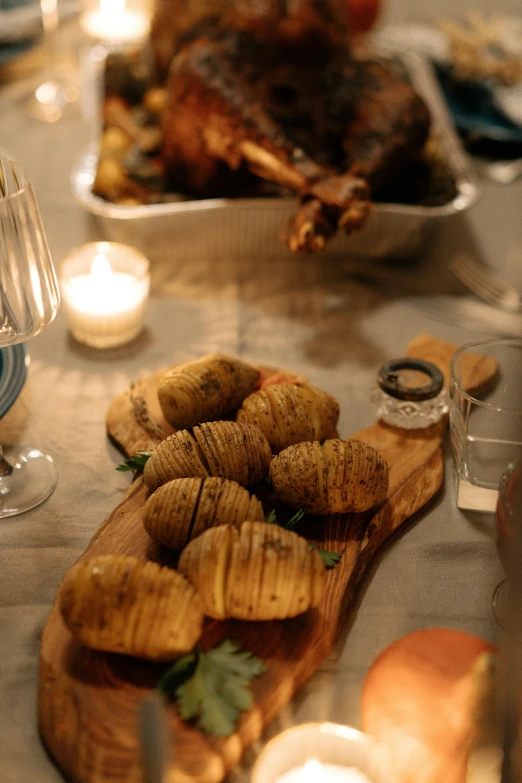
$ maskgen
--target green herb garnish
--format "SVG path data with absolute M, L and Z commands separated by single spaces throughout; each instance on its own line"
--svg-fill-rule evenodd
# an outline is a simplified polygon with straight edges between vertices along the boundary
M 130 457 L 126 459 L 123 463 L 116 467 L 116 470 L 123 472 L 134 470 L 143 470 L 146 463 L 151 456 L 153 452 L 140 450 Z
M 303 518 L 305 512 L 301 509 L 289 520 L 285 523 L 280 526 L 285 529 L 295 531 L 299 521 Z M 266 521 L 269 524 L 279 524 L 277 520 L 275 508 L 270 513 Z
M 326 568 L 333 568 L 339 563 L 342 553 L 339 553 L 318 548 L 314 544 L 310 544 L 311 549 L 316 549 L 321 557 Z
M 276 512 L 273 508 L 265 522 L 269 524 L 277 524 Z
M 318 548 L 317 550 L 321 557 L 326 568 L 334 568 L 338 563 L 341 557 L 342 553 L 334 552 Z M 281 525 L 284 529 L 295 531 L 299 522 L 304 516 L 304 512 L 301 508 L 289 521 Z M 269 524 L 278 524 L 275 509 L 273 509 L 270 513 L 266 521 Z M 310 548 L 315 549 L 316 548 L 315 544 L 310 543 Z
M 219 645 L 206 653 L 194 652 L 178 660 L 165 674 L 159 682 L 157 688 L 168 698 L 177 702 L 181 718 L 185 720 L 196 718 L 199 726 L 204 732 L 227 737 L 231 735 L 235 730 L 240 713 L 251 708 L 253 704 L 253 696 L 248 686 L 252 679 L 266 672 L 265 664 L 249 652 L 241 649 L 240 645 L 231 640 L 225 640 Z

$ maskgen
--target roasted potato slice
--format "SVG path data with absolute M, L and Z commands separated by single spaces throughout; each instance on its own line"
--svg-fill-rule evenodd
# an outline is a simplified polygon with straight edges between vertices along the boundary
M 232 480 L 243 486 L 255 484 L 267 475 L 271 454 L 270 447 L 262 432 L 256 427 L 247 422 L 241 423 L 226 421 L 216 421 L 202 424 L 194 428 L 192 436 L 187 430 L 179 431 L 168 437 L 157 446 L 144 468 L 144 480 L 149 489 L 154 490 L 166 482 L 176 478 L 218 476 Z
M 290 445 L 304 441 L 322 440 L 335 437 L 337 423 L 339 416 L 339 404 L 331 395 L 307 383 L 286 383 L 277 385 L 271 385 L 262 390 L 254 392 L 245 399 L 237 415 L 237 422 L 247 421 L 259 427 L 267 439 L 274 453 L 279 452 Z
M 197 537 L 208 528 L 228 523 L 238 526 L 246 520 L 264 520 L 263 507 L 259 500 L 236 482 L 217 477 L 202 478 L 185 478 L 172 480 L 157 489 L 147 500 L 144 511 L 144 526 L 150 536 L 159 543 L 176 550 L 180 550 L 191 540 Z
M 306 513 L 326 514 L 364 511 L 385 501 L 389 484 L 388 464 L 373 447 L 354 439 L 347 440 L 331 439 L 321 444 L 317 442 L 307 442 L 290 446 L 272 459 L 270 466 L 270 478 L 278 498 L 284 503 L 295 508 L 302 508 Z
M 213 421 L 224 417 L 230 412 L 238 408 L 241 403 L 254 389 L 259 379 L 259 371 L 242 361 L 220 354 L 209 354 L 197 360 L 180 365 L 167 372 L 160 381 L 158 389 L 158 397 L 165 418 L 175 429 L 189 429 L 202 422 Z
M 203 616 L 201 599 L 191 583 L 178 572 L 150 561 L 142 562 L 136 558 L 122 555 L 102 555 L 75 564 L 66 574 L 60 589 L 60 607 L 64 621 L 75 637 L 84 645 L 91 648 L 160 661 L 172 659 L 191 650 L 201 636 Z
M 203 602 L 205 614 L 216 619 L 234 618 L 244 620 L 265 620 L 282 619 L 296 616 L 319 604 L 325 588 L 325 567 L 317 550 L 312 550 L 307 540 L 291 531 L 259 521 L 245 521 L 239 529 L 230 524 L 208 529 L 184 549 L 177 567 L 197 588 Z

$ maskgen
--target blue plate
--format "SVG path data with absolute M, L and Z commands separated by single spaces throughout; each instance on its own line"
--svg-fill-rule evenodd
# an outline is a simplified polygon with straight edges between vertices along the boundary
M 0 349 L 0 417 L 3 417 L 15 402 L 25 382 L 27 373 L 27 361 L 25 345 L 23 343 L 11 346 Z
M 5 44 L 0 44 L 0 66 L 10 62 L 23 54 L 35 45 L 36 41 L 34 40 Z
M 516 144 L 522 144 L 522 128 L 514 123 L 496 106 L 492 90 L 487 83 L 478 81 L 462 81 L 454 78 L 449 68 L 437 67 L 436 71 L 438 79 L 457 129 L 476 138 L 480 137 L 486 140 Z

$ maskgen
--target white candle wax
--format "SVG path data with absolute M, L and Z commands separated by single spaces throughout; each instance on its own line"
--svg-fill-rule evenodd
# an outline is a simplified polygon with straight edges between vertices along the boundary
M 85 246 L 71 253 L 62 265 L 61 283 L 64 307 L 72 334 L 79 341 L 94 347 L 105 348 L 120 345 L 133 339 L 143 328 L 145 306 L 149 287 L 148 262 L 133 249 L 113 243 L 99 243 Z M 110 256 L 115 267 L 111 269 Z
M 142 11 L 125 8 L 125 0 L 100 0 L 100 7 L 86 12 L 82 17 L 81 24 L 85 33 L 93 39 L 114 44 L 124 44 L 142 41 L 147 37 L 149 30 L 149 21 L 147 15 Z
M 353 767 L 345 767 L 335 764 L 323 764 L 315 759 L 311 759 L 301 766 L 293 768 L 279 777 L 276 783 L 371 783 L 370 778 L 365 774 L 359 770 Z

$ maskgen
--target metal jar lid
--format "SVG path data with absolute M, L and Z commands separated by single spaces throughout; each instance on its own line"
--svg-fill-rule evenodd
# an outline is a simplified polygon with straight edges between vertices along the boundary
M 377 380 L 379 387 L 387 394 L 397 399 L 412 401 L 420 401 L 432 399 L 439 395 L 442 390 L 444 383 L 443 375 L 437 367 L 430 362 L 418 359 L 406 357 L 390 361 L 379 370 Z M 417 371 L 428 377 L 429 381 L 421 386 L 404 386 L 401 382 L 398 374 L 399 370 L 412 370 Z

